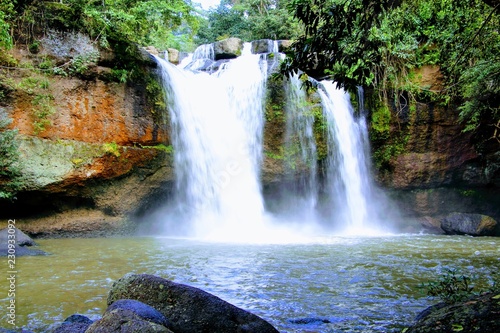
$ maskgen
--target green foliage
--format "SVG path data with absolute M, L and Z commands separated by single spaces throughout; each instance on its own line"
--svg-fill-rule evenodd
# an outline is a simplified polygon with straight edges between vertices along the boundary
M 16 194 L 23 186 L 21 174 L 17 164 L 19 160 L 18 142 L 16 138 L 17 134 L 17 130 L 8 129 L 9 125 L 12 121 L 7 117 L 2 109 L 0 109 L 0 199 L 14 200 Z
M 65 31 L 77 31 L 89 35 L 99 46 L 104 48 L 113 47 L 115 43 L 125 42 L 130 44 L 153 45 L 159 48 L 174 47 L 187 48 L 192 47 L 192 39 L 198 28 L 200 19 L 190 1 L 178 0 L 109 0 L 103 1 L 89 0 L 67 0 L 61 2 L 38 0 L 24 1 L 16 6 L 9 6 L 10 15 L 0 17 L 0 44 L 8 41 L 4 36 L 9 27 L 13 27 L 16 32 L 16 38 L 23 41 L 32 46 L 36 46 L 36 36 L 50 28 Z M 0 0 L 0 12 L 6 5 L 12 1 Z
M 384 104 L 380 106 L 372 112 L 371 117 L 371 128 L 373 132 L 377 139 L 386 139 L 390 136 L 390 132 L 391 112 L 388 106 Z
M 81 74 L 85 74 L 85 73 L 89 68 L 91 65 L 96 63 L 99 58 L 99 53 L 97 52 L 90 52 L 86 53 L 80 54 L 75 57 L 74 58 L 70 65 L 68 70 L 71 75 Z
M 352 92 L 359 85 L 372 88 L 380 94 L 382 101 L 393 95 L 402 96 L 401 91 L 406 90 L 410 99 L 423 98 L 427 101 L 451 104 L 461 104 L 461 117 L 467 126 L 466 130 L 487 132 L 483 140 L 498 139 L 500 121 L 499 102 L 499 72 L 500 36 L 498 32 L 500 8 L 498 2 L 445 0 L 441 1 L 425 0 L 379 1 L 360 0 L 291 0 L 288 6 L 304 26 L 306 31 L 294 44 L 287 60 L 281 70 L 286 73 L 299 69 L 314 77 L 330 77 Z M 429 93 L 426 87 L 420 87 L 412 82 L 412 70 L 425 65 L 438 65 L 444 77 L 444 90 Z
M 0 50 L 5 49 L 10 49 L 12 46 L 12 39 L 10 33 L 10 27 L 9 23 L 6 22 L 5 18 L 5 14 L 1 9 L 0 12 Z
M 482 126 L 486 128 L 488 137 L 496 139 L 500 142 L 500 57 L 499 61 L 493 62 L 480 61 L 476 65 L 465 70 L 460 78 L 463 83 L 462 87 L 462 93 L 465 101 L 460 108 L 460 119 L 466 123 L 465 131 L 473 131 Z M 480 96 L 483 98 L 476 98 Z
M 470 284 L 472 283 L 471 278 L 464 275 L 460 274 L 455 270 L 451 269 L 447 269 L 445 273 L 437 280 L 423 284 L 419 287 L 425 288 L 428 296 L 436 296 L 448 303 L 452 303 L 464 300 L 472 296 L 474 287 Z
M 33 125 L 35 136 L 47 129 L 47 127 L 52 125 L 52 122 L 48 119 L 51 115 L 55 113 L 55 108 L 53 104 L 54 99 L 53 95 L 49 94 L 38 94 L 33 97 L 32 103 L 33 107 L 32 112 L 34 118 Z
M 207 20 L 202 22 L 196 39 L 199 44 L 208 43 L 226 38 L 230 36 L 240 38 L 246 41 L 262 39 L 291 39 L 297 37 L 301 31 L 301 27 L 296 19 L 295 20 L 286 7 L 290 0 L 242 0 L 236 1 L 226 0 L 222 0 L 218 7 L 208 11 L 207 16 Z
M 476 276 L 471 277 L 463 274 L 455 269 L 449 269 L 449 268 L 435 280 L 420 284 L 418 287 L 426 292 L 427 295 L 437 297 L 447 303 L 453 303 L 463 301 L 473 296 L 487 292 L 496 293 L 500 293 L 500 274 L 497 272 L 492 272 L 484 277 Z M 500 295 L 495 295 L 493 299 L 499 299 Z

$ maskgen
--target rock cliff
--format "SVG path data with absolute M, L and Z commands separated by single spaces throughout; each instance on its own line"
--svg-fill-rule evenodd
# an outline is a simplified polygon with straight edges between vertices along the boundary
M 4 97 L 0 102 L 0 111 L 12 119 L 11 128 L 16 129 L 19 155 L 18 167 L 22 175 L 22 185 L 15 201 L 0 201 L 1 220 L 17 218 L 25 232 L 41 235 L 104 233 L 126 230 L 130 222 L 172 194 L 174 177 L 167 114 L 161 90 L 155 77 L 155 65 L 147 55 L 137 51 L 134 60 L 137 66 L 128 72 L 139 72 L 135 79 L 123 80 L 124 71 L 116 70 L 115 63 L 122 61 L 111 52 L 99 49 L 84 35 L 54 33 L 41 39 L 35 51 L 28 46 L 17 46 L 0 71 L 0 90 Z M 458 112 L 453 107 L 415 101 L 407 106 L 390 99 L 385 104 L 369 93 L 368 111 L 376 177 L 379 183 L 390 192 L 408 217 L 438 217 L 454 211 L 485 214 L 500 218 L 498 188 L 500 181 L 500 153 L 497 145 L 479 151 L 472 134 L 464 133 L 458 119 Z M 282 82 L 273 78 L 268 81 L 268 95 L 264 136 L 264 161 L 262 177 L 265 192 L 272 195 L 277 183 L 287 182 L 283 160 L 285 122 L 283 104 Z M 424 68 L 418 77 L 422 86 L 439 87 L 439 68 Z M 238 55 L 238 41 L 231 39 L 229 44 L 218 42 L 219 53 Z M 255 46 L 264 45 L 268 41 L 259 41 Z M 321 160 L 321 141 L 317 157 Z M 9 181 L 0 177 L 0 184 Z M 170 49 L 169 55 L 178 55 Z

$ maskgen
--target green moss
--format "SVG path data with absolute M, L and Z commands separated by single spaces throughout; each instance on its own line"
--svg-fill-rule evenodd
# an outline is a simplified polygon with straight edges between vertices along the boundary
M 151 146 L 142 146 L 141 144 L 141 148 L 148 149 L 156 149 L 164 152 L 168 154 L 173 154 L 174 150 L 172 145 L 169 145 L 167 146 L 163 144 L 157 144 L 159 145 Z
M 146 89 L 146 107 L 149 112 L 153 115 L 154 120 L 156 124 L 166 124 L 168 112 L 167 113 L 166 97 L 165 92 L 157 77 L 149 73 L 147 73 L 143 78 Z
M 282 151 L 280 154 L 277 154 L 272 152 L 266 151 L 265 150 L 264 155 L 272 159 L 279 160 L 283 160 L 284 158 L 283 153 L 282 155 Z
M 383 145 L 376 149 L 373 154 L 373 158 L 375 165 L 377 169 L 389 169 L 390 161 L 394 158 L 398 156 L 406 151 L 406 146 L 411 135 L 407 134 L 403 135 L 396 136 L 392 138 Z
M 102 150 L 103 152 L 108 154 L 113 155 L 116 157 L 120 157 L 121 156 L 120 149 L 119 145 L 115 142 L 110 142 L 112 143 L 104 143 L 102 146 Z
M 384 104 L 380 104 L 372 113 L 371 120 L 371 126 L 372 134 L 378 139 L 386 139 L 390 136 L 391 113 L 388 105 Z

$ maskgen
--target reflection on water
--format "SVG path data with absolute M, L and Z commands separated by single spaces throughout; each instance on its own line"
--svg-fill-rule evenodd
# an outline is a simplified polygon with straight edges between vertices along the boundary
M 185 283 L 208 291 L 235 305 L 261 316 L 283 332 L 386 332 L 398 329 L 411 322 L 415 315 L 433 302 L 416 287 L 421 283 L 434 279 L 447 268 L 460 268 L 463 272 L 487 277 L 500 266 L 500 238 L 484 238 L 406 235 L 394 237 L 354 238 L 331 238 L 315 244 L 248 245 L 209 243 L 186 240 L 161 238 L 64 239 L 40 240 L 41 249 L 53 254 L 45 257 L 21 257 L 17 259 L 17 324 L 39 332 L 54 322 L 60 322 L 73 313 L 79 313 L 97 319 L 106 307 L 106 298 L 113 281 L 129 272 L 154 274 L 181 283 Z M 0 281 L 1 290 L 8 291 L 6 278 Z M 0 303 L 7 304 L 6 292 L 1 292 Z M 3 313 L 1 326 L 7 327 L 7 320 Z M 6 260 L 2 261 L 3 272 L 7 272 Z

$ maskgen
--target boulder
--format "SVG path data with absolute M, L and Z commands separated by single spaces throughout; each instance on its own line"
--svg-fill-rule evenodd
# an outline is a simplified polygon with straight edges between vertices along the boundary
M 180 54 L 179 50 L 173 48 L 169 48 L 167 49 L 168 55 L 168 60 L 169 62 L 177 65 L 180 61 Z
M 260 40 L 252 41 L 251 46 L 252 44 L 252 52 L 253 54 L 270 53 L 272 52 L 272 45 L 273 41 L 269 39 L 262 39 Z
M 160 333 L 171 333 L 173 332 L 163 326 L 147 320 L 141 317 L 132 311 L 126 309 L 118 308 L 111 311 L 107 311 L 101 319 L 94 322 L 85 332 L 88 333 Z
M 159 52 L 157 48 L 154 46 L 146 46 L 148 47 L 144 47 L 144 50 L 153 55 L 158 56 L 159 56 Z
M 445 232 L 446 234 L 457 235 L 486 236 L 491 236 L 495 235 L 498 223 L 492 218 L 488 216 L 479 214 L 452 213 L 441 219 L 441 227 Z
M 215 60 L 228 59 L 232 59 L 237 57 L 241 54 L 243 46 L 243 41 L 238 38 L 232 37 L 227 39 L 214 43 L 214 48 Z
M 9 230 L 14 230 L 15 234 L 15 241 L 16 245 L 21 246 L 32 246 L 36 245 L 35 241 L 19 229 L 17 228 L 11 229 L 7 228 L 3 228 L 5 229 L 0 230 L 0 244 L 8 244 L 9 234 L 12 234 L 12 231 L 9 232 Z
M 443 234 L 444 232 L 441 228 L 441 223 L 439 219 L 431 217 L 432 216 L 423 216 L 419 221 L 421 226 L 428 232 L 434 234 Z
M 131 311 L 143 319 L 166 327 L 170 327 L 171 325 L 167 318 L 164 315 L 154 308 L 148 305 L 136 300 L 128 299 L 121 299 L 114 302 L 107 308 L 106 312 L 110 312 L 117 309 L 121 309 Z
M 52 333 L 83 333 L 89 328 L 93 321 L 87 317 L 82 315 L 74 314 L 65 319 L 64 322 L 53 330 Z
M 279 40 L 278 42 L 279 52 L 283 52 L 283 53 L 289 50 L 290 50 L 291 47 L 293 43 L 291 40 Z
M 16 228 L 5 228 L 0 231 L 0 257 L 4 257 L 14 253 L 12 253 L 13 249 L 11 247 L 9 250 L 9 235 L 15 235 L 15 252 L 16 257 L 25 256 L 29 256 L 44 255 L 48 254 L 43 251 L 36 249 L 28 248 L 37 244 L 28 236 L 20 230 Z
M 171 323 L 171 330 L 177 333 L 207 333 L 211 332 L 224 333 L 249 332 L 268 333 L 279 333 L 274 327 L 263 319 L 251 313 L 241 309 L 215 296 L 197 288 L 173 282 L 156 276 L 144 274 L 128 274 L 114 282 L 108 297 L 108 305 L 120 299 L 135 299 L 154 307 L 169 319 Z
M 461 302 L 450 304 L 440 303 L 425 310 L 417 318 L 414 324 L 403 332 L 410 333 L 453 332 L 470 333 L 474 332 L 489 333 L 500 332 L 500 298 L 500 294 L 492 293 L 480 295 Z

